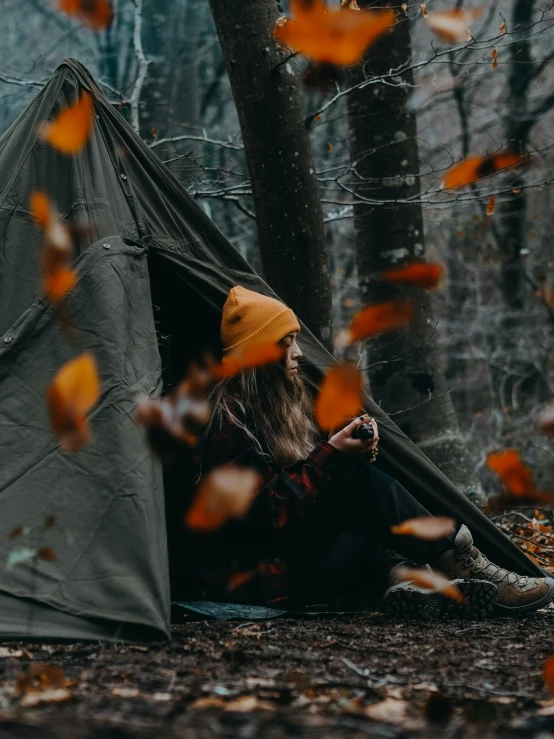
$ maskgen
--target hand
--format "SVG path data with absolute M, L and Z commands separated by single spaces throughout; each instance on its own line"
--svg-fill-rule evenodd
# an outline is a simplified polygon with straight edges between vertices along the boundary
M 339 451 L 346 454 L 361 454 L 370 451 L 375 448 L 379 440 L 378 433 L 378 428 L 376 422 L 367 415 L 364 415 L 357 418 L 340 431 L 335 434 L 329 439 L 329 443 Z M 374 439 L 366 440 L 352 438 L 352 434 L 355 428 L 365 423 L 374 427 Z

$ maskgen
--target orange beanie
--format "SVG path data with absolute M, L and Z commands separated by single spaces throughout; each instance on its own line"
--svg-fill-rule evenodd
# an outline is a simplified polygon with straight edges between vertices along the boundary
M 289 333 L 300 330 L 300 326 L 296 317 L 292 310 L 278 300 L 244 288 L 240 286 L 236 286 L 231 289 L 224 305 L 221 326 L 221 338 L 225 352 L 238 348 L 246 348 L 253 345 L 273 342 L 277 343 Z

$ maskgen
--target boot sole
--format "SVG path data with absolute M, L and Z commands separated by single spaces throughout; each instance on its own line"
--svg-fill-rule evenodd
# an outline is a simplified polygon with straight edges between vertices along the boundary
M 498 593 L 496 585 L 487 581 L 475 580 L 453 580 L 466 600 L 465 602 L 458 602 L 439 593 L 431 591 L 424 591 L 420 589 L 403 588 L 393 591 L 386 596 L 384 603 L 384 609 L 386 614 L 393 618 L 404 619 L 430 620 L 442 618 L 463 619 L 472 619 L 487 618 L 492 614 Z

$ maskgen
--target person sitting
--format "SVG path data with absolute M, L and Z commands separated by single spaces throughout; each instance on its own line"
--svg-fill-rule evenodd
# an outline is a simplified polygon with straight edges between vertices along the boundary
M 344 596 L 371 587 L 381 589 L 385 611 L 392 615 L 424 618 L 441 616 L 485 616 L 490 613 L 517 614 L 533 611 L 548 604 L 554 597 L 554 579 L 522 576 L 492 564 L 474 545 L 469 529 L 463 524 L 444 537 L 431 542 L 409 535 L 394 535 L 390 528 L 407 520 L 431 515 L 397 480 L 381 471 L 373 462 L 380 439 L 376 421 L 364 413 L 328 439 L 322 439 L 313 417 L 313 402 L 300 371 L 299 323 L 294 313 L 281 302 L 238 286 L 232 288 L 224 305 L 220 332 L 225 354 L 273 340 L 284 348 L 283 361 L 245 370 L 216 384 L 210 396 L 212 415 L 198 448 L 199 476 L 227 463 L 256 469 L 261 479 L 251 508 L 243 520 L 226 525 L 204 566 L 198 569 L 204 598 L 263 604 L 289 599 L 312 602 L 335 596 Z M 456 583 L 466 598 L 462 604 L 400 577 L 405 564 L 444 573 Z M 360 424 L 370 424 L 375 434 L 371 440 L 354 438 L 353 433 Z M 237 573 L 248 573 L 242 586 L 229 590 L 229 583 Z

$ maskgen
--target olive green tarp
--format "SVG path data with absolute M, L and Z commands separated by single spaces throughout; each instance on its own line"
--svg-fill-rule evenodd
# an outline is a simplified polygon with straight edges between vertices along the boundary
M 72 59 L 64 61 L 30 105 L 0 140 L 0 638 L 163 638 L 169 635 L 170 597 L 162 469 L 146 448 L 144 435 L 133 418 L 138 395 L 162 392 L 162 370 L 155 315 L 160 306 L 165 310 L 164 328 L 181 335 L 183 342 L 173 342 L 175 371 L 185 367 L 186 353 L 178 357 L 179 346 L 191 347 L 207 339 L 216 345 L 221 308 L 231 285 L 240 284 L 266 294 L 273 294 L 172 175 L 106 99 L 84 66 Z M 381 427 L 380 466 L 398 479 L 430 510 L 446 512 L 469 525 L 479 546 L 496 562 L 525 574 L 541 574 L 537 567 L 467 500 L 370 399 L 366 405 Z M 41 295 L 38 253 L 42 237 L 29 212 L 29 194 L 36 189 L 50 194 L 62 216 L 82 232 L 76 255 L 79 283 L 67 300 L 67 309 L 78 328 L 79 346 L 70 345 L 52 308 Z M 102 377 L 102 398 L 90 416 L 93 442 L 77 454 L 64 454 L 50 431 L 44 397 L 45 388 L 63 363 L 83 349 L 95 353 Z M 86 91 L 93 96 L 95 111 L 93 136 L 79 154 L 70 157 L 51 148 L 40 136 L 43 125 Z M 333 359 L 304 326 L 301 346 L 317 377 Z M 56 554 L 53 562 L 28 555 L 47 545 Z M 9 538 L 16 526 L 25 529 L 19 537 Z M 53 526 L 45 525 L 47 515 L 56 518 Z

